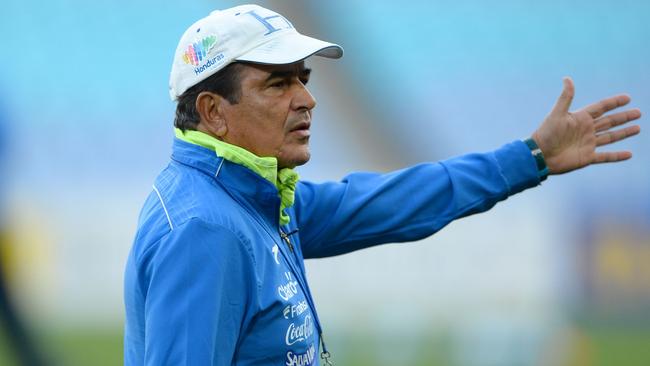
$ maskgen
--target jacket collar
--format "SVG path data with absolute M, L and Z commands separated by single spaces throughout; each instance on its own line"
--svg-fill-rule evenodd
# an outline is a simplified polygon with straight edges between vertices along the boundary
M 245 197 L 247 201 L 252 203 L 264 212 L 271 208 L 273 209 L 266 214 L 275 218 L 276 225 L 279 221 L 279 210 L 280 200 L 277 189 L 274 184 L 244 166 L 234 163 L 217 156 L 213 150 L 175 138 L 173 143 L 172 160 L 176 162 L 196 169 L 212 177 L 231 192 L 235 192 L 240 196 Z
M 296 187 L 299 177 L 297 173 L 292 169 L 286 168 L 278 170 L 278 163 L 276 158 L 272 157 L 259 157 L 252 153 L 238 146 L 232 145 L 218 139 L 208 134 L 194 130 L 187 130 L 183 131 L 177 128 L 175 130 L 176 138 L 185 142 L 201 146 L 215 152 L 217 156 L 221 157 L 226 161 L 246 167 L 268 181 L 276 187 L 281 203 L 279 211 L 280 217 L 280 224 L 285 225 L 290 222 L 290 215 L 284 211 L 294 204 Z

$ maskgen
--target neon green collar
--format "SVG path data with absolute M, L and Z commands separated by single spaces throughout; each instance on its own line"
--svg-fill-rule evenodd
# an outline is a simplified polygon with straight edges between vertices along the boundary
M 281 201 L 280 214 L 280 225 L 287 225 L 290 221 L 290 216 L 283 211 L 292 206 L 295 199 L 295 188 L 299 178 L 298 173 L 289 168 L 278 169 L 277 159 L 274 157 L 259 157 L 245 149 L 219 140 L 205 133 L 194 130 L 188 130 L 182 131 L 176 127 L 175 132 L 176 137 L 186 142 L 205 147 L 214 150 L 216 154 L 226 160 L 246 167 L 253 171 L 276 186 Z

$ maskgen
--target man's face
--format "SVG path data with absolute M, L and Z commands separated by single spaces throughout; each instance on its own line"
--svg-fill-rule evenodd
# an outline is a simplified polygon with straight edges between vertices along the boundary
M 309 78 L 310 69 L 306 69 L 303 62 L 286 65 L 259 65 L 245 64 L 240 74 L 241 96 L 237 104 L 224 103 L 222 113 L 227 125 L 227 133 L 222 137 L 224 141 L 244 148 L 260 157 L 277 157 L 279 168 L 292 168 L 306 163 L 310 157 L 309 147 L 311 112 L 317 103 L 305 86 Z

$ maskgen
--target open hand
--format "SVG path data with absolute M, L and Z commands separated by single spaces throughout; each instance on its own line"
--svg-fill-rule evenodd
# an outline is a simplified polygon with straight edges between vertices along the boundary
M 563 79 L 564 88 L 553 109 L 532 136 L 544 155 L 550 174 L 559 174 L 582 168 L 591 164 L 616 162 L 629 159 L 633 155 L 628 151 L 604 152 L 597 152 L 596 148 L 622 140 L 639 133 L 641 128 L 637 125 L 630 126 L 616 130 L 611 130 L 615 127 L 640 118 L 641 113 L 638 108 L 607 115 L 605 113 L 630 103 L 630 97 L 626 95 L 614 96 L 589 105 L 575 112 L 568 112 L 574 95 L 574 83 L 569 77 Z

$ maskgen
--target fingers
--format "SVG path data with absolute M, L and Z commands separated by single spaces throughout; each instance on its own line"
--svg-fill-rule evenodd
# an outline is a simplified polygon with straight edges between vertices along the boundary
M 596 120 L 594 127 L 596 132 L 600 132 L 608 130 L 612 128 L 640 118 L 641 117 L 641 113 L 639 109 L 630 110 L 614 114 L 602 117 Z
M 590 105 L 584 108 L 583 109 L 589 113 L 593 118 L 597 118 L 601 116 L 607 112 L 611 110 L 628 104 L 631 100 L 629 96 L 625 95 L 619 95 L 617 96 L 611 97 Z
M 572 79 L 566 76 L 563 80 L 563 90 L 556 103 L 553 109 L 553 112 L 563 114 L 568 112 L 575 93 L 574 85 Z
M 597 164 L 602 163 L 606 163 L 617 162 L 630 159 L 632 157 L 632 153 L 628 151 L 619 151 L 617 152 L 609 152 L 597 153 L 594 159 L 593 163 Z
M 596 135 L 596 146 L 601 146 L 613 143 L 624 139 L 638 134 L 640 131 L 640 126 L 630 126 L 625 128 L 614 131 L 604 133 Z

